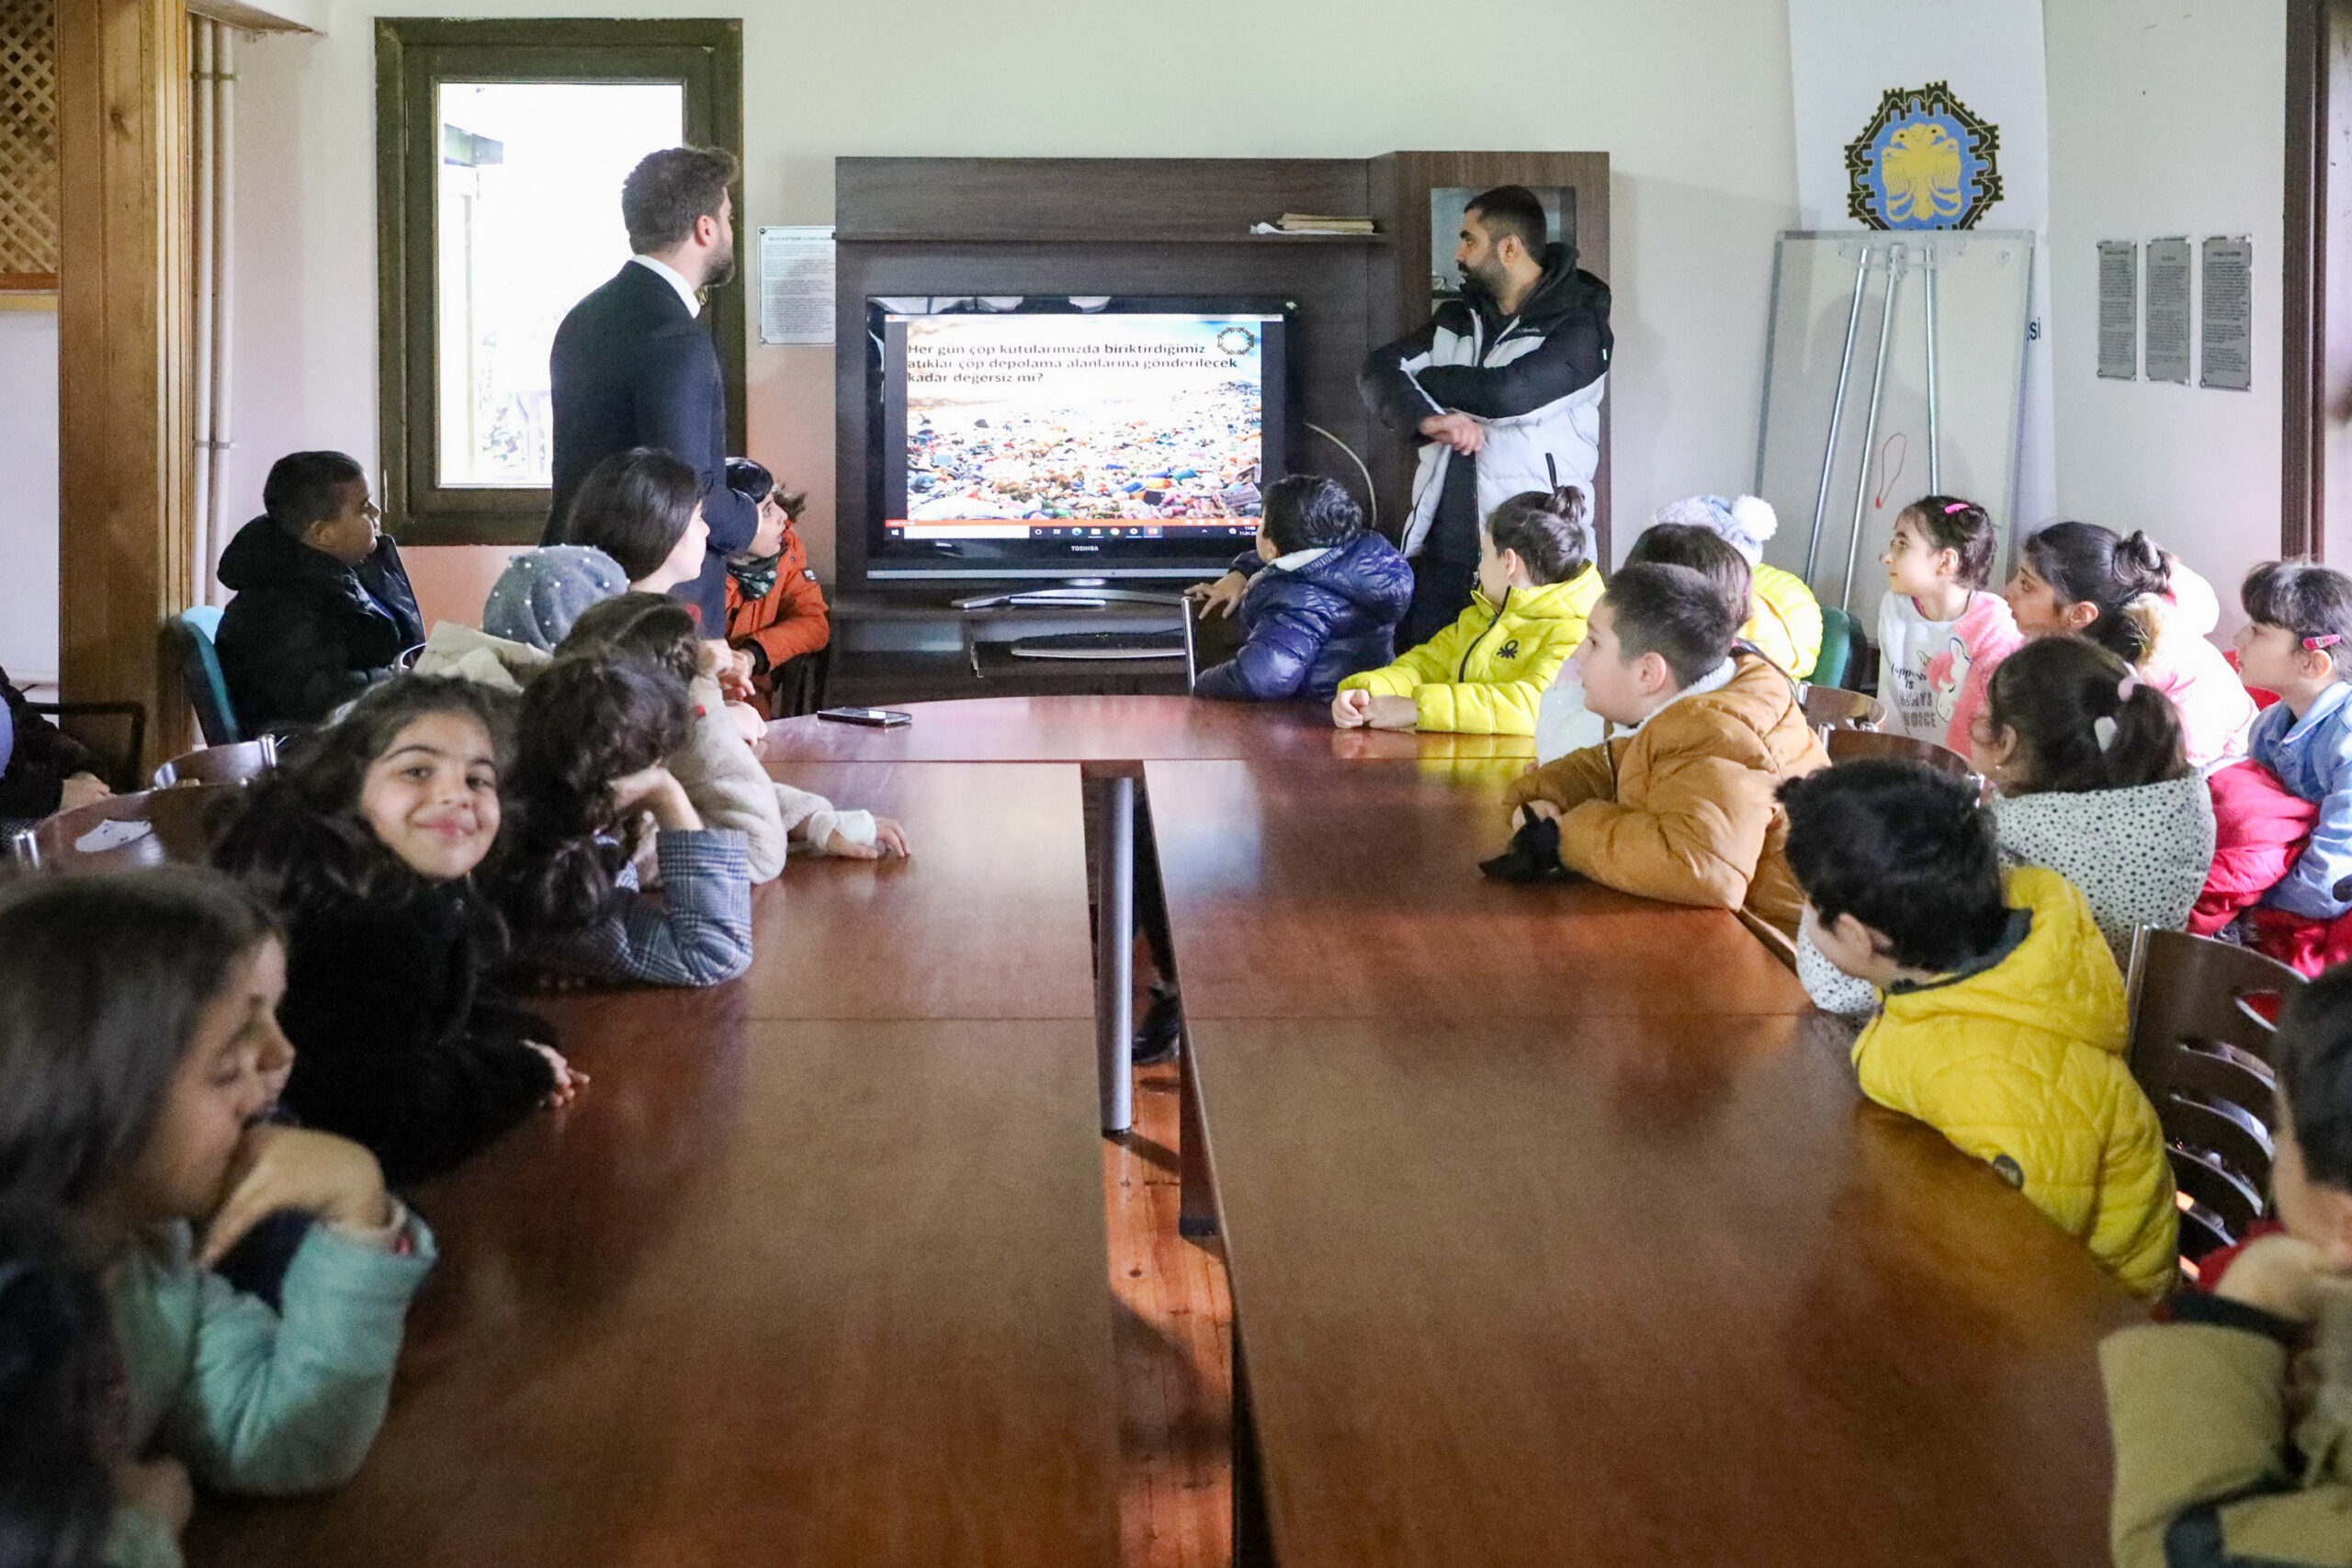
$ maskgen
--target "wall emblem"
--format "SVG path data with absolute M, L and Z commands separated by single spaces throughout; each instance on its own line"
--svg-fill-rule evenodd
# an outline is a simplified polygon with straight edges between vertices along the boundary
M 1972 229 L 2003 192 L 1996 164 L 1998 128 L 1978 118 L 1951 92 L 1947 82 L 1932 82 L 1921 87 L 1888 89 L 1863 133 L 1845 149 L 1849 179 L 1849 212 L 1857 220 L 1877 230 Z

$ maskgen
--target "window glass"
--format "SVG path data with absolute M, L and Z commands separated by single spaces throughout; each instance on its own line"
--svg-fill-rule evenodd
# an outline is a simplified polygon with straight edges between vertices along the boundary
M 622 180 L 647 152 L 683 142 L 686 89 L 678 84 L 443 83 L 438 89 L 436 298 L 439 333 L 436 400 L 438 482 L 445 486 L 546 488 L 552 473 L 548 355 L 555 330 L 566 311 L 623 265 L 630 254 L 617 200 Z

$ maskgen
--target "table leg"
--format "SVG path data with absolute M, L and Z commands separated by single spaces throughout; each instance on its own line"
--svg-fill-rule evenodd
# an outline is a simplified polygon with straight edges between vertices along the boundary
M 1134 819 L 1136 780 L 1131 776 L 1116 776 L 1102 781 L 1099 838 L 1097 919 L 1097 1022 L 1102 1123 L 1104 1133 L 1125 1133 L 1132 1124 L 1132 1095 L 1134 894 Z
M 1272 1568 L 1276 1562 L 1264 1487 L 1264 1477 L 1238 1325 L 1237 1321 L 1232 1348 L 1232 1534 L 1231 1559 L 1234 1568 Z
M 1179 1110 L 1180 1234 L 1189 1239 L 1216 1235 L 1218 1228 L 1197 1083 L 1194 1044 L 1187 1030 L 1179 1058 L 1180 1081 Z

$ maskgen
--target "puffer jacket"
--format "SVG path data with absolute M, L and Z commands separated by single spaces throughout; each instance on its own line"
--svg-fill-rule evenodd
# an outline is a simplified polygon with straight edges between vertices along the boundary
M 425 641 L 425 629 L 397 546 L 388 534 L 356 568 L 299 541 L 265 514 L 243 526 L 220 557 L 219 577 L 235 594 L 221 615 L 215 649 L 238 724 L 249 734 L 316 723 L 391 673 L 402 652 Z
M 1809 679 L 1818 660 L 1823 638 L 1823 618 L 1820 604 L 1802 577 L 1773 566 L 1759 564 L 1752 568 L 1751 616 L 1739 636 L 1799 679 Z
M 830 640 L 829 612 L 821 586 L 809 570 L 806 547 L 796 528 L 786 525 L 777 560 L 775 581 L 766 594 L 756 599 L 746 598 L 741 582 L 730 570 L 725 581 L 726 638 L 731 647 L 754 653 L 754 683 L 764 706 L 773 700 L 775 673 L 791 660 L 822 649 Z
M 2081 892 L 2054 871 L 2030 866 L 2009 870 L 2004 880 L 2013 914 L 2010 943 L 1991 964 L 1941 982 L 1891 989 L 1879 1017 L 1858 1038 L 1851 1053 L 1863 1092 L 1879 1103 L 1928 1123 L 1963 1152 L 1990 1164 L 2139 1299 L 2154 1301 L 2174 1280 L 2177 1240 L 2174 1187 L 2157 1115 L 2126 1066 L 2127 1015 L 2120 973 Z
M 1589 491 L 1598 466 L 1600 412 L 1613 342 L 1609 286 L 1577 265 L 1574 249 L 1553 243 L 1541 256 L 1542 275 L 1514 316 L 1503 317 L 1494 298 L 1473 280 L 1465 280 L 1463 298 L 1440 304 L 1429 322 L 1408 336 L 1372 351 L 1359 374 L 1360 395 L 1385 424 L 1420 443 L 1410 508 L 1400 536 L 1403 554 L 1418 556 L 1434 525 L 1453 453 L 1448 446 L 1419 436 L 1419 423 L 1431 415 L 1455 411 L 1477 418 L 1487 437 L 1474 462 L 1476 518 L 1484 519 L 1511 495 L 1572 484 Z
M 1271 701 L 1306 697 L 1329 703 L 1345 677 L 1388 664 L 1394 656 L 1394 631 L 1411 601 L 1413 580 L 1410 565 L 1383 536 L 1367 532 L 1293 569 L 1272 562 L 1255 571 L 1238 609 L 1244 627 L 1244 643 L 1235 657 L 1199 674 L 1193 694 L 1217 699 Z
M 1569 869 L 1620 890 L 1679 904 L 1747 910 L 1793 937 L 1804 899 L 1783 857 L 1788 818 L 1775 794 L 1781 782 L 1829 765 L 1790 678 L 1763 658 L 1742 653 L 1728 681 L 1712 690 L 1686 692 L 1654 713 L 1628 739 L 1607 740 L 1520 776 L 1504 792 L 1510 808 L 1538 798 L 1560 807 L 1560 860 Z
M 2352 1560 L 2352 1307 L 2339 1303 L 2324 1311 L 2305 1349 L 2296 1327 L 2236 1302 L 2184 1295 L 2176 1299 L 2171 1324 L 2129 1327 L 2105 1340 L 2100 1349 L 2117 1465 L 2110 1537 L 2117 1568 L 2335 1568 Z
M 1540 587 L 1510 589 L 1498 606 L 1480 591 L 1474 592 L 1473 604 L 1453 625 L 1388 665 L 1344 678 L 1336 688 L 1415 698 L 1419 730 L 1532 736 L 1543 694 L 1584 637 L 1588 618 L 1603 590 L 1600 573 L 1589 566 L 1573 579 Z

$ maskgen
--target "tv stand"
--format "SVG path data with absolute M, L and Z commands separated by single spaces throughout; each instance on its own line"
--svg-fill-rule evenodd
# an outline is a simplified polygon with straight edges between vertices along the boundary
M 1000 607 L 1023 608 L 1041 607 L 1105 608 L 1114 604 L 1128 604 L 1167 607 L 1179 606 L 1185 603 L 1182 593 L 1102 585 L 1080 581 L 1063 585 L 1033 589 L 1012 589 L 953 600 L 954 608 L 964 612 Z

